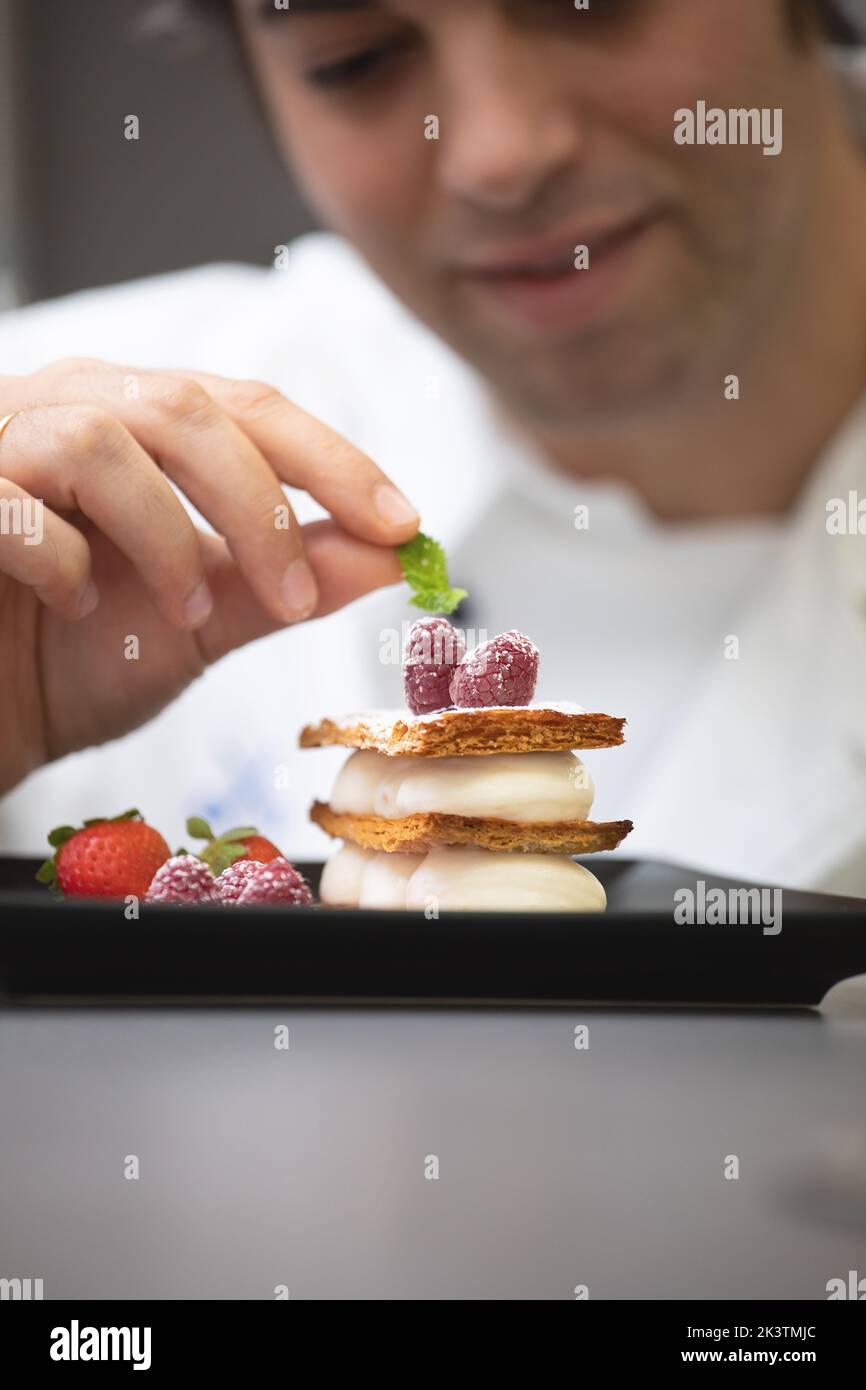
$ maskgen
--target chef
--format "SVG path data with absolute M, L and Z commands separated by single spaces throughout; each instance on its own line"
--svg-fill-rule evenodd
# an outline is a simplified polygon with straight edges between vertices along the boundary
M 379 637 L 409 617 L 394 548 L 422 526 L 447 546 L 452 580 L 470 592 L 456 620 L 491 634 L 518 627 L 541 649 L 538 694 L 627 718 L 627 742 L 606 760 L 596 815 L 635 821 L 628 850 L 753 880 L 866 894 L 866 553 L 859 529 L 827 527 L 831 499 L 866 498 L 866 174 L 862 64 L 851 27 L 827 0 L 730 0 L 725 7 L 688 0 L 596 0 L 585 10 L 554 0 L 384 0 L 374 3 L 189 0 L 177 10 L 232 26 L 283 153 L 326 231 L 301 240 L 271 268 L 210 265 L 13 311 L 0 320 L 0 497 L 44 502 L 44 543 L 1 535 L 0 843 L 6 852 L 38 852 L 49 826 L 138 805 L 174 844 L 192 811 L 221 824 L 257 824 L 294 857 L 321 856 L 325 844 L 303 808 L 333 780 L 329 753 L 297 756 L 297 727 L 328 710 L 400 704 L 399 673 Z M 772 159 L 758 143 L 678 143 L 676 112 L 704 108 L 784 113 L 784 145 Z M 292 524 L 272 524 L 288 488 Z

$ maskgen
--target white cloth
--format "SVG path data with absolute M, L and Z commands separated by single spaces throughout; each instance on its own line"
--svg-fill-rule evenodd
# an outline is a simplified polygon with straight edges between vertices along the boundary
M 866 538 L 829 536 L 826 500 L 866 494 L 866 407 L 851 418 L 815 471 L 796 515 L 787 521 L 661 526 L 627 488 L 555 476 L 501 425 L 478 378 L 395 301 L 342 241 L 319 234 L 300 240 L 283 270 L 217 265 L 74 296 L 0 316 L 0 372 L 23 373 L 64 355 L 93 355 L 146 367 L 185 366 L 269 381 L 369 452 L 420 507 L 424 528 L 447 544 L 453 581 L 471 590 L 466 626 L 493 633 L 517 626 L 541 647 L 540 695 L 628 717 L 626 746 L 586 755 L 598 792 L 594 816 L 633 819 L 636 827 L 624 850 L 745 878 L 866 893 Z M 415 615 L 399 588 L 372 596 L 323 621 L 277 635 L 230 656 L 148 726 L 114 744 L 77 754 L 35 775 L 0 801 L 0 851 L 38 852 L 50 826 L 138 805 L 174 844 L 184 841 L 183 821 L 192 811 L 208 815 L 219 826 L 255 823 L 294 857 L 322 857 L 328 841 L 305 820 L 308 801 L 327 792 L 342 752 L 298 752 L 296 734 L 304 721 L 347 708 L 402 704 L 399 667 L 381 662 L 385 633 Z M 575 529 L 575 507 L 589 507 L 589 530 Z M 319 513 L 308 499 L 296 499 L 303 520 Z

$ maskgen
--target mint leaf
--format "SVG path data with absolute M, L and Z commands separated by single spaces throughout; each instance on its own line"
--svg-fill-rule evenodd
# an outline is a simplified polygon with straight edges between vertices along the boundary
M 448 575 L 446 558 L 442 546 L 432 538 L 419 532 L 412 540 L 399 547 L 397 551 L 406 581 L 415 592 L 409 603 L 428 612 L 449 614 L 453 612 L 467 595 L 467 590 L 451 587 Z
M 451 615 L 467 595 L 467 590 L 456 588 L 451 588 L 443 591 L 432 591 L 420 590 L 409 601 L 411 605 L 431 613 Z

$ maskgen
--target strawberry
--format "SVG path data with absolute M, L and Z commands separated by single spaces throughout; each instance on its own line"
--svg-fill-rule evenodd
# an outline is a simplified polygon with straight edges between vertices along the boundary
M 278 858 L 282 857 L 282 852 L 268 839 L 258 834 L 253 834 L 241 838 L 237 841 L 245 848 L 245 858 L 261 863 L 266 863 Z
M 254 827 L 237 827 L 216 837 L 207 821 L 199 817 L 190 817 L 186 823 L 187 832 L 193 839 L 203 839 L 208 842 L 198 857 L 208 865 L 215 877 L 219 877 L 223 870 L 239 859 L 247 859 L 265 863 L 282 857 L 281 851 L 270 841 L 259 834 Z
M 58 894 L 73 897 L 95 897 L 122 898 L 129 896 L 144 898 L 155 873 L 170 856 L 169 846 L 159 832 L 145 823 L 136 809 L 111 819 L 100 817 L 86 821 L 82 829 L 64 825 L 52 831 L 47 838 L 57 853 L 42 865 L 35 877 Z

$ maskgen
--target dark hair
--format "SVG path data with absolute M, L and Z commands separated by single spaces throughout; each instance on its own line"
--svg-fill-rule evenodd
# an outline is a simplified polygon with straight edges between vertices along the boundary
M 209 22 L 231 21 L 233 13 L 232 0 L 149 0 L 141 19 L 146 30 L 154 34 L 191 35 Z M 858 46 L 864 43 L 864 36 L 846 10 L 846 0 L 784 0 L 797 37 L 805 38 L 817 28 L 826 42 L 839 46 Z
M 797 34 L 804 37 L 816 29 L 827 43 L 842 47 L 856 47 L 864 43 L 864 36 L 848 13 L 844 3 L 839 0 L 787 0 L 792 24 Z

